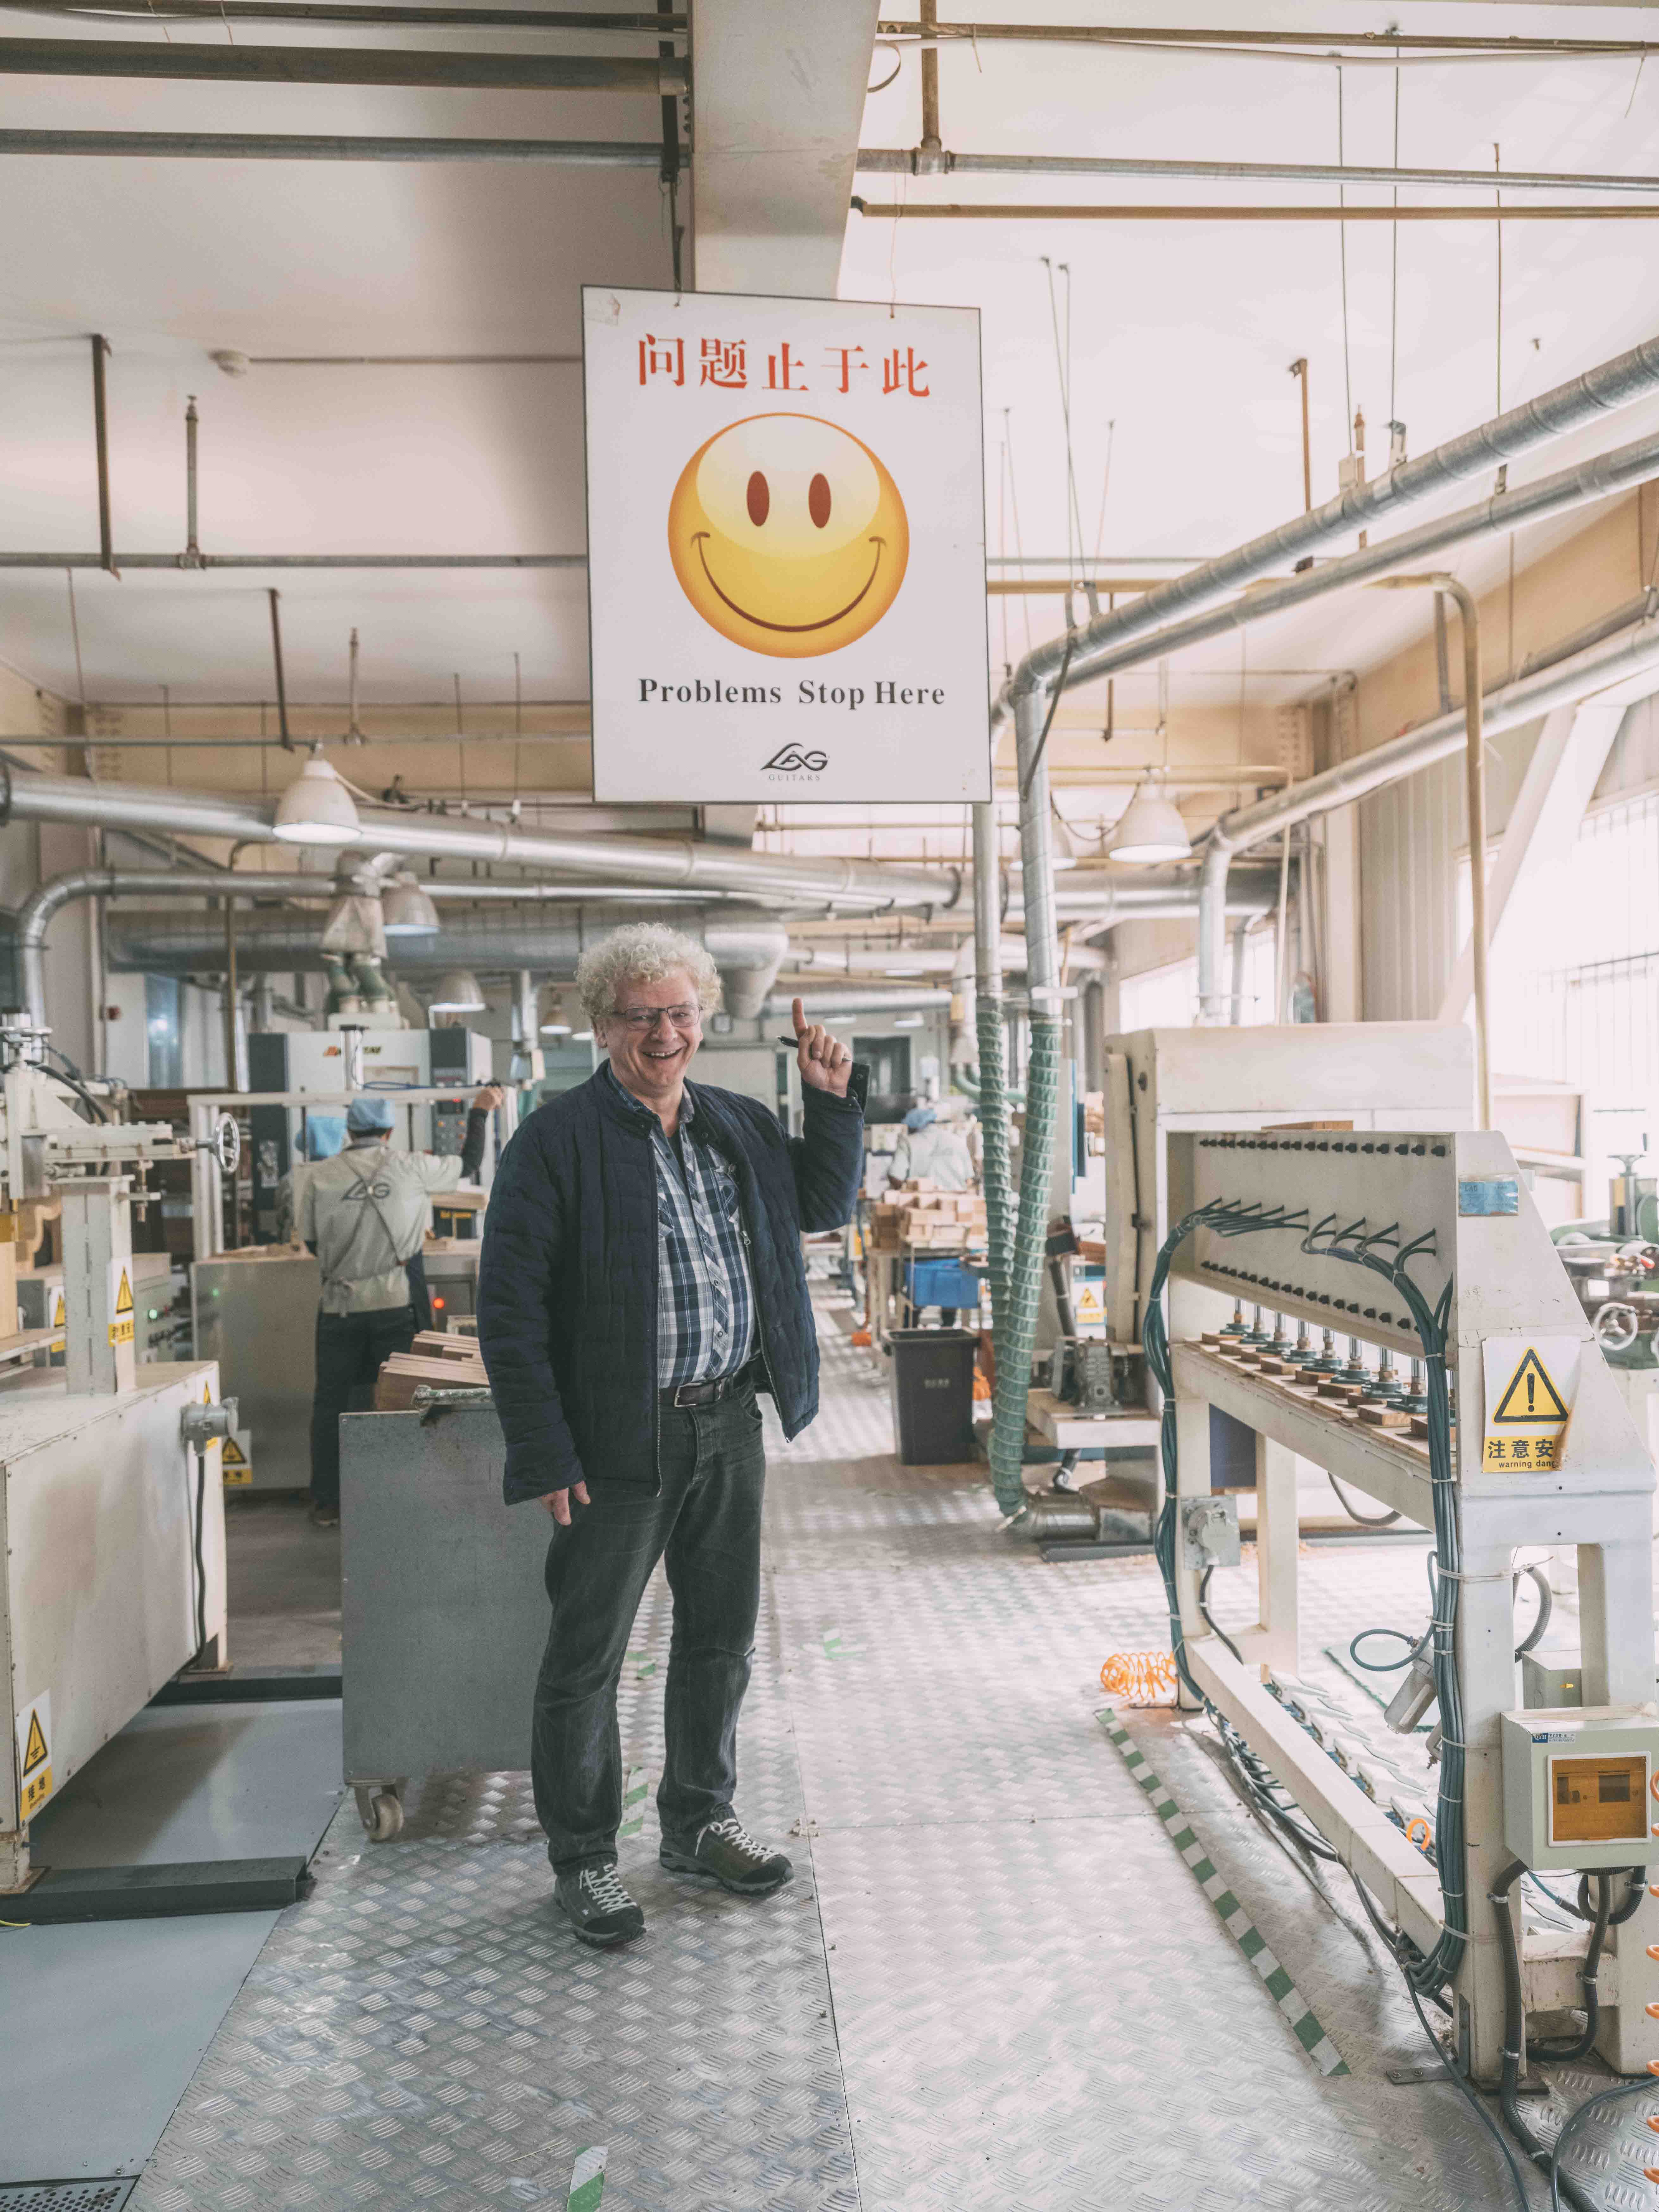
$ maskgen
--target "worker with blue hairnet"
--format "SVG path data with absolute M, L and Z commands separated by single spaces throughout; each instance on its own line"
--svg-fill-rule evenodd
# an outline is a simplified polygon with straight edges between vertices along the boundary
M 940 1119 L 933 1104 L 925 1103 L 910 1109 L 904 1117 L 904 1133 L 899 1138 L 890 1164 L 890 1181 L 896 1185 L 908 1180 L 927 1180 L 940 1191 L 962 1193 L 974 1188 L 975 1167 L 969 1140 L 953 1122 Z
M 476 1093 L 459 1158 L 392 1150 L 393 1105 L 386 1096 L 367 1092 L 353 1098 L 346 1117 L 346 1145 L 335 1157 L 308 1167 L 296 1194 L 298 1233 L 319 1261 L 323 1285 L 316 1332 L 316 1377 L 312 1423 L 312 1518 L 321 1526 L 332 1526 L 339 1518 L 339 1422 L 356 1388 L 373 1385 L 382 1362 L 393 1352 L 409 1351 L 418 1325 L 409 1264 L 421 1254 L 429 1216 L 429 1198 L 476 1176 L 483 1158 L 488 1115 L 502 1103 L 502 1091 L 491 1085 Z

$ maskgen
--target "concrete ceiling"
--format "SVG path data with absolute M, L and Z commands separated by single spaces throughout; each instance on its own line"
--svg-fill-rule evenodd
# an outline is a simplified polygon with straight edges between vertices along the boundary
M 580 283 L 667 284 L 671 270 L 664 198 L 652 171 L 8 159 L 0 314 L 0 544 L 82 550 L 96 543 L 87 332 L 109 336 L 113 509 L 123 548 L 171 551 L 184 543 L 183 410 L 191 392 L 202 410 L 201 542 L 208 550 L 570 552 L 584 543 L 579 371 L 568 367 L 216 369 L 210 354 L 575 353 Z M 1339 234 L 1334 226 L 894 222 L 852 217 L 840 261 L 843 295 L 978 304 L 984 318 L 990 544 L 1015 547 L 1012 514 L 995 479 L 1006 425 L 1024 550 L 1065 550 L 1064 453 L 1043 256 L 1070 264 L 1075 455 L 1086 538 L 1099 529 L 1108 424 L 1116 423 L 1103 548 L 1108 556 L 1210 553 L 1300 506 L 1299 413 L 1289 361 L 1310 361 L 1316 494 L 1334 489 L 1351 383 L 1377 465 L 1392 397 L 1417 452 L 1492 410 L 1496 380 L 1496 238 L 1491 225 L 1401 227 L 1396 336 L 1389 228 L 1350 230 L 1346 378 Z M 585 586 L 580 573 L 144 574 L 76 580 L 84 681 L 91 699 L 256 700 L 271 696 L 266 583 L 279 584 L 293 698 L 339 700 L 351 627 L 362 632 L 365 700 L 401 702 L 511 697 L 516 653 L 527 700 L 580 699 L 586 693 Z M 1336 152 L 1337 77 L 1328 64 L 983 44 L 941 55 L 943 138 L 956 149 L 1328 159 Z M 872 26 L 872 0 L 805 6 L 701 0 L 700 268 L 734 283 L 737 242 L 765 228 L 797 245 L 776 283 L 830 264 L 858 100 L 847 88 Z M 0 78 L 0 125 L 655 138 L 659 103 L 642 94 L 443 92 Z M 1410 65 L 1400 81 L 1400 157 L 1416 163 L 1522 167 L 1650 171 L 1659 163 L 1659 70 L 1620 61 Z M 1648 225 L 1515 223 L 1504 234 L 1504 400 L 1551 385 L 1659 325 Z M 1422 625 L 1410 602 L 1366 593 L 1252 633 L 1252 667 L 1363 666 Z M 0 659 L 71 697 L 77 680 L 63 573 L 0 572 Z M 870 198 L 1211 199 L 1212 186 L 863 177 Z M 1409 28 L 1632 35 L 1637 9 L 1432 3 L 1411 6 Z M 1342 71 L 1348 158 L 1386 161 L 1394 143 L 1393 70 Z M 583 34 L 373 32 L 340 41 L 640 53 L 641 43 Z M 908 147 L 920 134 L 915 50 L 865 108 L 863 143 Z M 996 20 L 1142 20 L 1133 0 L 997 0 Z M 1297 0 L 1213 0 L 1183 21 L 1307 28 Z M 1190 655 L 1176 682 L 1212 703 L 1238 678 L 1236 641 Z M 1006 601 L 1012 653 L 1060 626 L 1060 601 Z M 1318 27 L 1381 32 L 1398 9 L 1332 0 Z M 318 46 L 341 33 L 264 24 L 237 37 Z M 1255 701 L 1307 696 L 1316 678 L 1252 687 Z M 1507 556 L 1498 547 L 1463 564 L 1477 581 Z M 1637 411 L 1580 446 L 1636 434 Z M 220 35 L 176 23 L 155 39 Z

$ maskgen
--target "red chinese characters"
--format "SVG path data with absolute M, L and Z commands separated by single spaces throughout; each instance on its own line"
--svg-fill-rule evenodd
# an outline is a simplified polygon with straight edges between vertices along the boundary
M 867 358 L 862 344 L 826 347 L 815 380 L 820 390 L 848 396 L 857 388 L 856 380 L 873 375 L 878 365 L 883 395 L 925 398 L 933 395 L 927 377 L 930 364 L 911 346 L 894 347 L 874 362 Z M 709 337 L 696 340 L 696 386 L 738 391 L 750 389 L 746 339 Z M 660 339 L 648 331 L 638 342 L 638 380 L 641 386 L 664 382 L 679 388 L 686 384 L 686 339 Z M 787 339 L 765 355 L 764 391 L 803 395 L 812 388 L 801 350 Z

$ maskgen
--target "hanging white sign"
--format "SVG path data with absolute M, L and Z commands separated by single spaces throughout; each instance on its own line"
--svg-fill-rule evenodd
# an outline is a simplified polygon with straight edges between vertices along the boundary
M 991 797 L 981 376 L 978 310 L 586 288 L 583 307 L 594 793 L 604 802 L 967 801 Z

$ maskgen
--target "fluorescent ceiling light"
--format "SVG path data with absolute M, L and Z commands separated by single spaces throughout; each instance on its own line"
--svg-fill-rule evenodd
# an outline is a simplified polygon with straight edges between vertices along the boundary
M 924 1017 L 920 1012 L 893 1016 L 893 1027 L 900 1029 L 918 1028 L 923 1025 Z
M 1109 838 L 1107 848 L 1109 858 L 1125 863 L 1152 863 L 1177 860 L 1191 857 L 1191 841 L 1179 812 L 1151 777 L 1137 787 L 1129 805 Z
M 925 968 L 917 966 L 895 966 L 886 968 L 884 972 L 888 978 L 919 979 L 928 972 Z
M 484 994 L 472 973 L 464 969 L 453 969 L 441 973 L 428 1000 L 429 1010 L 436 1013 L 483 1011 L 486 1004 Z
M 356 842 L 362 834 L 353 798 L 331 765 L 316 753 L 306 760 L 298 776 L 281 795 L 273 820 L 273 834 L 279 842 L 328 848 Z

